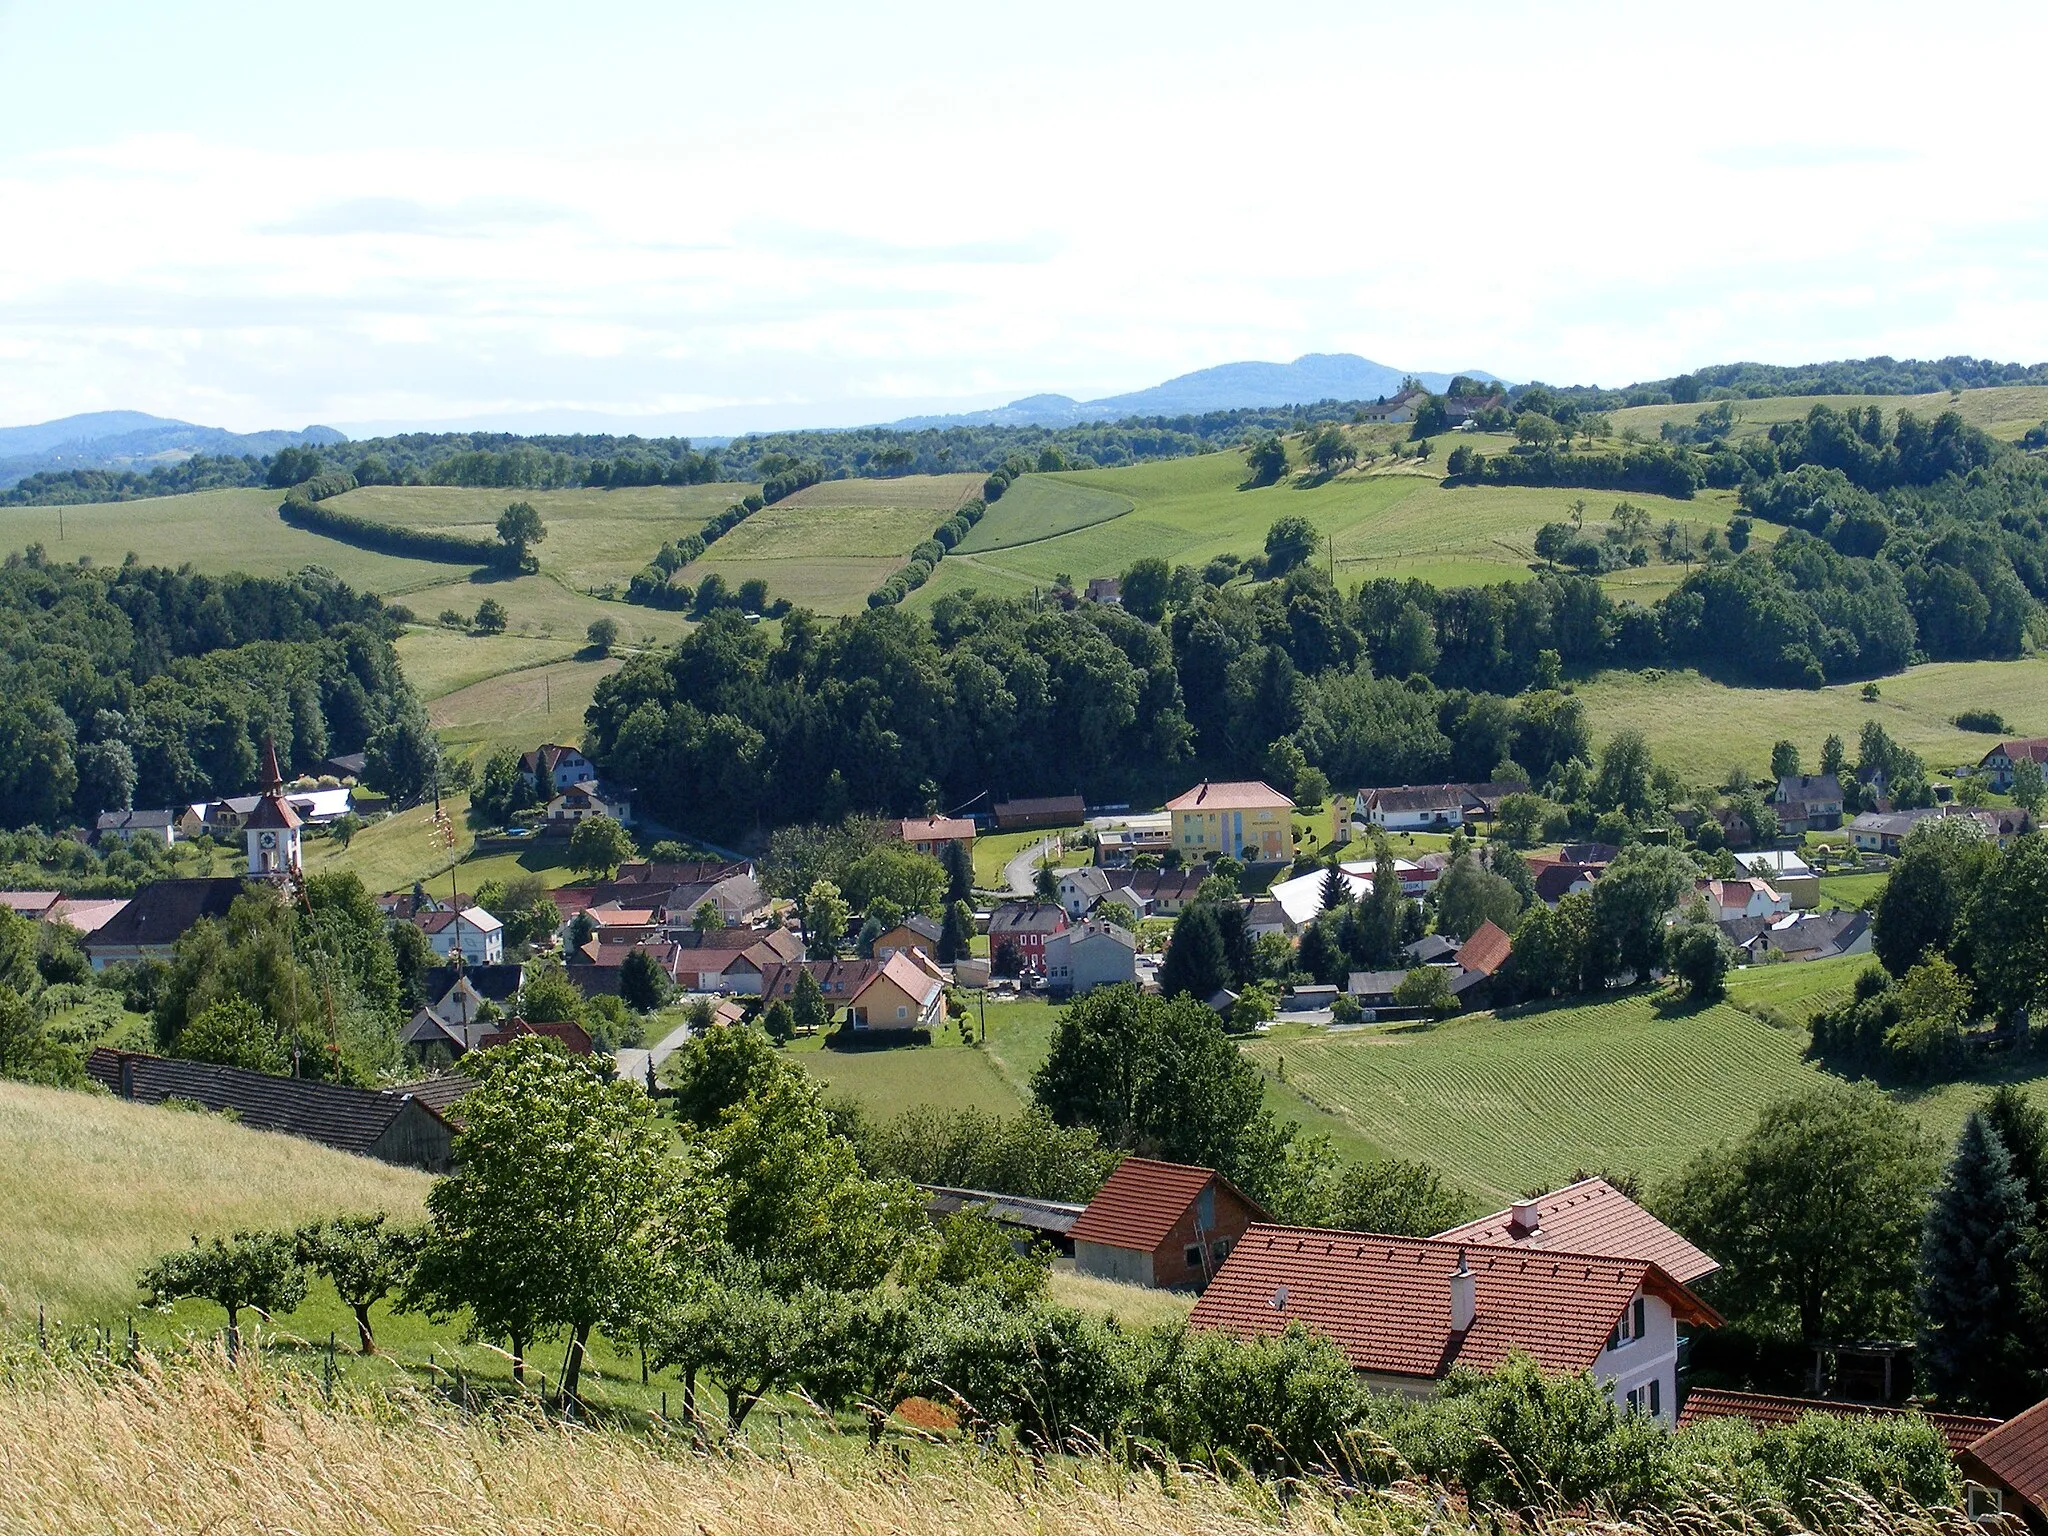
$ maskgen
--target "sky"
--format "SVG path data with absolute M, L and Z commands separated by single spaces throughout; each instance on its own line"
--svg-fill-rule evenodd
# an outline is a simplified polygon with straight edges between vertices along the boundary
M 2048 6 L 1768 6 L 1068 4 L 541 4 L 359 0 L 348 6 L 0 1 L 0 425 L 128 408 L 243 430 L 325 424 L 715 432 L 875 421 L 1052 391 L 1090 399 L 1225 361 L 1350 351 L 1398 367 L 1613 385 L 1718 361 L 1967 354 L 2030 362 L 2048 357 L 2048 196 L 2035 121 Z

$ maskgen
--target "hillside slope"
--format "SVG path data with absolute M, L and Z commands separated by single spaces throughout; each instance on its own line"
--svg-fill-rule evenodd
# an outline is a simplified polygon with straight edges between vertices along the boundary
M 279 1227 L 339 1212 L 378 1209 L 416 1217 L 432 1180 L 427 1176 L 321 1147 L 295 1138 L 250 1130 L 212 1116 L 138 1105 L 103 1096 L 0 1083 L 0 1244 L 0 1312 L 32 1318 L 39 1302 L 55 1317 L 81 1319 L 118 1313 L 137 1302 L 136 1275 L 146 1261 L 199 1235 L 223 1235 L 239 1227 Z

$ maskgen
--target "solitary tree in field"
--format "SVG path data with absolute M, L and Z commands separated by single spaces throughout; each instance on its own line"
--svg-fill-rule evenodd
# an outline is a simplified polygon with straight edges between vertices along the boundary
M 1315 556 L 1320 540 L 1312 524 L 1305 517 L 1290 515 L 1276 520 L 1269 528 L 1264 544 L 1269 574 L 1277 576 L 1304 564 Z
M 227 1317 L 227 1338 L 231 1353 L 239 1347 L 239 1311 L 248 1307 L 265 1314 L 291 1310 L 304 1300 L 308 1283 L 292 1237 L 287 1233 L 238 1231 L 227 1239 L 216 1238 L 203 1247 L 195 1235 L 191 1248 L 163 1255 L 145 1270 L 140 1281 L 153 1306 L 163 1306 L 181 1298 L 196 1297 L 222 1307 Z
M 504 605 L 495 598 L 486 598 L 479 605 L 471 626 L 476 633 L 486 635 L 502 633 L 508 627 L 509 615 Z
M 521 501 L 510 504 L 497 520 L 496 530 L 508 565 L 523 570 L 537 563 L 531 553 L 533 547 L 545 539 L 546 531 L 539 512 L 531 503 Z
M 369 1309 L 404 1284 L 419 1251 L 421 1232 L 390 1225 L 384 1212 L 366 1216 L 343 1216 L 301 1227 L 294 1236 L 299 1263 L 328 1278 L 357 1321 L 361 1354 L 377 1353 Z
M 587 629 L 587 639 L 590 645 L 607 656 L 617 643 L 620 635 L 620 626 L 616 620 L 607 615 L 592 621 Z
M 1273 485 L 1286 475 L 1289 466 L 1286 446 L 1277 434 L 1269 434 L 1258 440 L 1247 449 L 1246 454 L 1251 484 L 1255 486 Z

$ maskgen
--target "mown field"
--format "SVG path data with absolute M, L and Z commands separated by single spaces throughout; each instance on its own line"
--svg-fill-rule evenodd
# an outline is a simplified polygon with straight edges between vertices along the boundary
M 1931 769 L 1976 763 L 1999 738 L 1956 729 L 1953 717 L 1966 708 L 1997 709 L 2018 736 L 2048 734 L 2048 657 L 2005 662 L 1930 663 L 1879 680 L 1880 698 L 1865 702 L 1858 682 L 1811 690 L 1733 687 L 1688 671 L 1605 672 L 1578 686 L 1597 747 L 1624 727 L 1643 730 L 1658 757 L 1700 782 L 1718 782 L 1733 765 L 1765 772 L 1773 742 L 1788 738 L 1800 747 L 1809 766 L 1817 764 L 1825 736 L 1839 734 L 1852 753 L 1864 721 L 1877 720 L 1894 739 L 1925 756 Z
M 1135 509 L 1130 498 L 1041 475 L 1032 475 L 1014 484 L 957 546 L 959 553 L 971 554 L 1029 544 L 1107 522 Z

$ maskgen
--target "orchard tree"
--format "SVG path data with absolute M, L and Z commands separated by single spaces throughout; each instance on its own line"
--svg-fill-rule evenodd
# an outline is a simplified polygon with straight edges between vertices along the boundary
M 369 1309 L 391 1293 L 404 1287 L 423 1240 L 423 1231 L 391 1225 L 383 1211 L 369 1215 L 342 1216 L 300 1227 L 294 1237 L 298 1261 L 305 1267 L 328 1278 L 358 1324 L 360 1353 L 367 1355 L 377 1353 Z
M 570 1337 L 561 1400 L 574 1400 L 590 1334 L 597 1328 L 628 1336 L 644 1325 L 647 1309 L 718 1216 L 718 1199 L 695 1156 L 676 1153 L 652 1103 L 639 1088 L 613 1079 L 606 1064 L 570 1057 L 551 1041 L 529 1035 L 464 1059 L 478 1085 L 463 1100 L 463 1126 L 454 1139 L 455 1171 L 429 1190 L 427 1204 L 432 1224 L 408 1289 L 409 1301 L 442 1318 L 467 1309 L 479 1335 L 508 1340 L 520 1381 L 527 1347 L 543 1332 L 564 1328 Z
M 2023 758 L 2014 764 L 2011 783 L 2011 794 L 2015 803 L 2037 817 L 2048 799 L 2048 778 L 2044 778 L 2043 764 L 2033 758 Z
M 246 1307 L 265 1315 L 293 1310 L 305 1299 L 308 1280 L 291 1235 L 280 1232 L 237 1231 L 228 1239 L 215 1238 L 203 1247 L 195 1234 L 191 1247 L 161 1256 L 144 1271 L 140 1280 L 152 1306 L 161 1307 L 187 1297 L 202 1299 L 221 1307 L 226 1314 L 229 1352 L 239 1349 L 239 1314 Z
M 704 1131 L 713 1130 L 730 1110 L 766 1091 L 770 1084 L 790 1069 L 760 1031 L 745 1025 L 713 1026 L 695 1032 L 682 1048 L 671 1055 L 663 1066 L 663 1079 L 672 1092 L 671 1102 L 682 1122 Z

